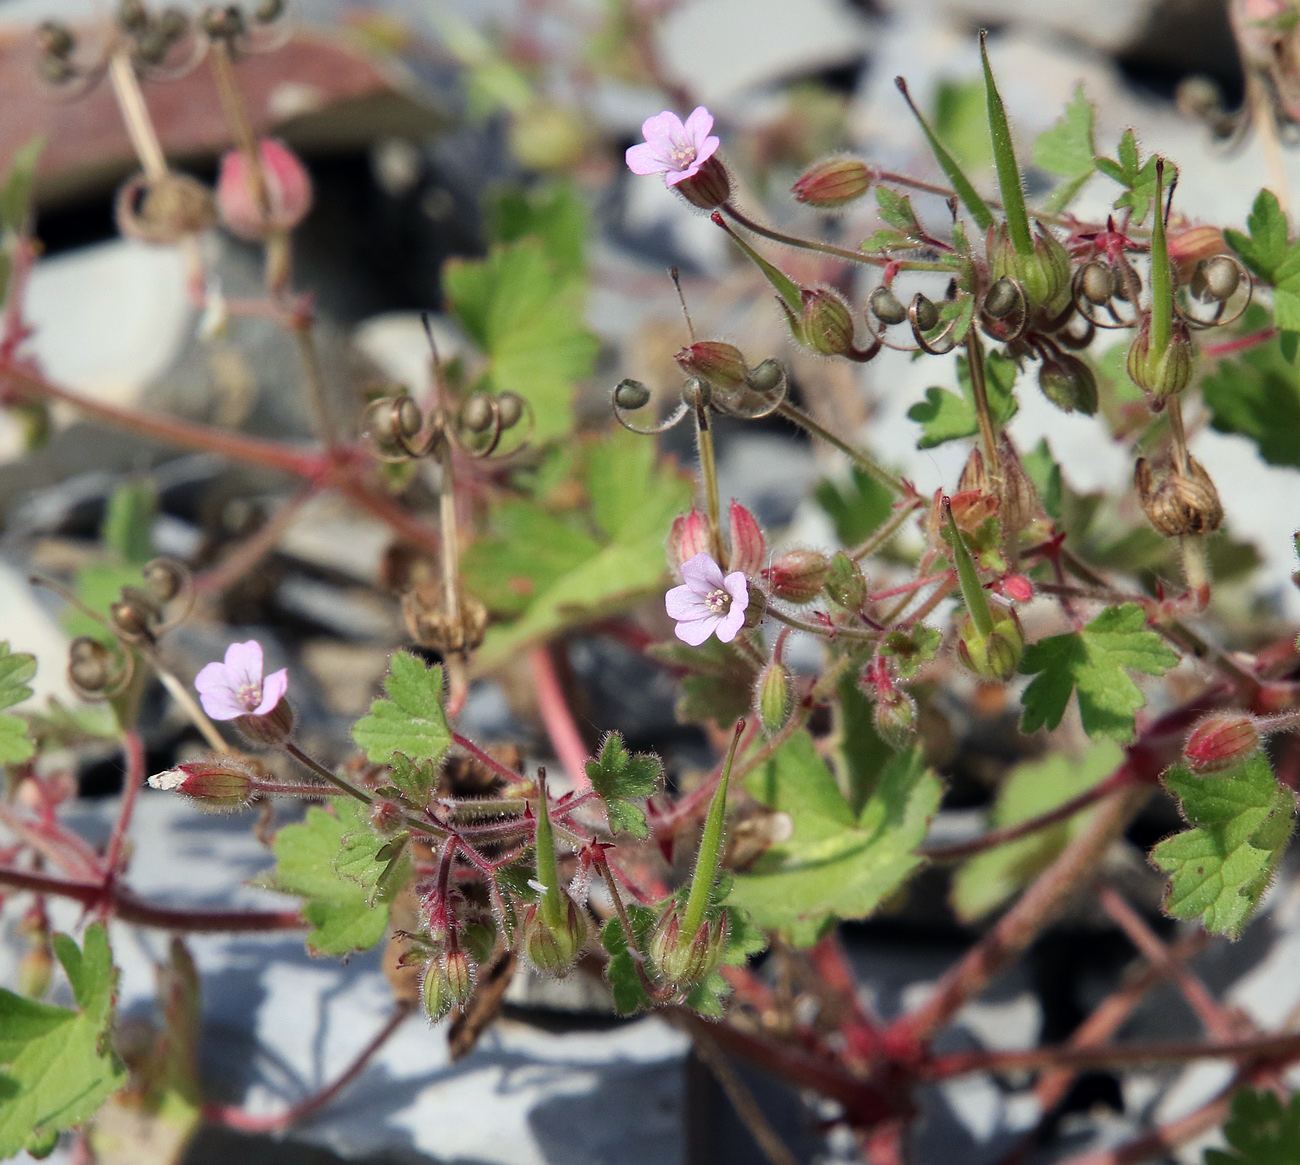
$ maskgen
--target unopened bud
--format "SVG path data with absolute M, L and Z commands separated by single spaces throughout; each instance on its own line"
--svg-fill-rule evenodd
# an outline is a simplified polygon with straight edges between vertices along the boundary
M 1001 593 L 1007 597 L 1017 602 L 1028 602 L 1034 597 L 1033 583 L 1025 576 L 1021 574 L 1009 574 L 1001 582 Z
M 763 572 L 773 597 L 792 603 L 805 603 L 813 601 L 820 595 L 827 582 L 831 569 L 831 560 L 825 555 L 816 551 L 796 549 L 786 552 L 775 559 L 769 568 Z
M 877 733 L 885 743 L 896 749 L 907 748 L 915 740 L 917 728 L 917 708 L 914 699 L 904 691 L 893 687 L 877 695 L 873 711 L 873 722 Z
M 238 809 L 247 805 L 253 792 L 253 780 L 249 766 L 233 757 L 222 756 L 186 763 L 148 777 L 147 784 L 154 789 L 178 792 L 196 800 L 206 809 Z
M 1161 533 L 1169 537 L 1213 533 L 1223 521 L 1223 510 L 1215 484 L 1199 461 L 1189 455 L 1185 474 L 1169 466 L 1152 469 L 1147 460 L 1141 458 L 1136 462 L 1134 480 L 1142 507 L 1153 526 Z
M 1071 262 L 1068 251 L 1055 237 L 1041 227 L 1034 237 L 1032 254 L 1022 254 L 1016 250 L 1004 225 L 995 233 L 990 251 L 991 275 L 994 281 L 1006 277 L 1018 283 L 1030 310 L 1040 310 L 1049 316 L 1057 316 L 1064 308 L 1070 295 Z
M 824 288 L 802 290 L 803 309 L 801 320 L 802 342 L 813 351 L 827 355 L 843 355 L 854 349 L 854 323 L 848 304 L 837 293 Z
M 17 972 L 17 984 L 19 993 L 27 998 L 37 1000 L 42 999 L 48 990 L 51 980 L 53 968 L 53 959 L 48 942 L 42 940 L 30 948 L 21 959 Z
M 462 1004 L 467 1001 L 473 989 L 475 974 L 474 965 L 465 953 L 458 948 L 446 952 L 431 960 L 425 965 L 421 985 L 421 1001 L 426 1014 L 431 1022 L 437 1022 L 446 1016 L 454 1006 Z
M 691 344 L 676 353 L 674 359 L 687 375 L 697 375 L 720 389 L 730 389 L 745 383 L 750 373 L 742 352 L 734 345 L 720 341 L 702 341 Z
M 1158 403 L 1167 397 L 1181 393 L 1190 383 L 1193 371 L 1193 354 L 1190 334 L 1186 324 L 1177 319 L 1173 321 L 1170 339 L 1163 352 L 1155 351 L 1151 345 L 1151 324 L 1149 314 L 1143 321 L 1129 348 L 1127 360 L 1127 371 L 1133 382 Z
M 1002 681 L 1009 679 L 1018 670 L 1023 651 L 1024 641 L 1023 632 L 1014 611 L 994 608 L 992 630 L 986 635 L 980 633 L 973 618 L 968 616 L 963 622 L 959 632 L 958 653 L 962 661 L 972 672 L 984 678 Z
M 869 308 L 879 321 L 887 326 L 901 323 L 907 319 L 907 311 L 890 287 L 880 285 L 872 292 L 868 301 Z
M 867 580 L 858 563 L 840 550 L 831 559 L 824 583 L 825 592 L 836 604 L 850 611 L 859 611 L 865 603 L 868 593 Z
M 547 923 L 542 905 L 530 905 L 524 918 L 524 949 L 529 960 L 539 970 L 557 976 L 564 976 L 576 961 L 583 948 L 587 935 L 586 915 L 567 894 L 561 894 L 565 916 L 559 925 L 553 926 Z
M 1044 395 L 1058 407 L 1067 413 L 1077 411 L 1086 415 L 1094 414 L 1098 406 L 1098 391 L 1095 377 L 1086 363 L 1079 358 L 1068 353 L 1062 353 L 1044 358 L 1039 371 L 1039 386 Z
M 750 511 L 733 499 L 729 511 L 730 553 L 727 568 L 732 572 L 739 571 L 749 576 L 756 575 L 762 568 L 766 554 L 765 540 L 758 523 Z
M 716 154 L 706 160 L 692 176 L 677 183 L 673 189 L 693 205 L 706 210 L 714 210 L 726 203 L 730 197 L 732 186 L 729 173 Z
M 371 828 L 381 837 L 393 837 L 405 829 L 405 814 L 401 805 L 387 797 L 377 797 L 370 803 L 369 818 Z
M 769 737 L 780 731 L 787 721 L 791 705 L 791 678 L 788 669 L 776 659 L 769 661 L 760 673 L 756 684 L 754 706 L 762 729 Z
M 252 240 L 262 239 L 271 234 L 291 230 L 305 217 L 312 204 L 312 187 L 307 171 L 299 159 L 279 141 L 267 139 L 260 142 L 262 190 L 257 192 L 245 155 L 239 150 L 228 152 L 222 159 L 217 188 L 217 204 L 222 220 L 229 229 L 241 237 Z
M 669 564 L 674 570 L 678 570 L 682 564 L 701 553 L 710 553 L 709 534 L 707 521 L 703 513 L 697 509 L 693 509 L 687 514 L 678 516 L 673 522 L 668 541 L 668 554 Z
M 1232 767 L 1251 756 L 1260 748 L 1262 741 L 1261 735 L 1253 718 L 1241 712 L 1217 712 L 1210 714 L 1197 723 L 1189 735 L 1183 750 L 1183 756 L 1189 768 L 1200 774 L 1216 773 Z
M 711 922 L 706 920 L 692 936 L 683 934 L 677 906 L 674 905 L 656 926 L 650 940 L 649 955 L 658 977 L 666 984 L 676 988 L 684 988 L 699 983 L 715 970 L 721 961 L 727 933 L 727 921 L 725 913 Z
M 816 163 L 801 176 L 791 188 L 796 200 L 820 209 L 833 209 L 847 204 L 863 196 L 869 189 L 875 177 L 875 170 L 860 160 L 849 158 L 832 158 Z

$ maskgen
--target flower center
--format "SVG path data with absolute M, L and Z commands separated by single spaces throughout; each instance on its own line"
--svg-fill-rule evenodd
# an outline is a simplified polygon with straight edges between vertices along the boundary
M 262 700 L 261 682 L 246 681 L 238 687 L 236 694 L 237 701 L 247 710 L 251 712 L 256 709 Z
M 710 592 L 703 598 L 710 611 L 716 614 L 723 614 L 728 611 L 730 603 L 730 595 L 721 587 Z
M 676 169 L 686 169 L 695 160 L 695 149 L 693 144 L 689 142 L 674 141 L 670 153 L 670 160 Z

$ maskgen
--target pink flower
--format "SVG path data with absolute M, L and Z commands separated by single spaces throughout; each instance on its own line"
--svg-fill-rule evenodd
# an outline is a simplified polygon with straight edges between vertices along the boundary
M 681 573 L 686 583 L 668 590 L 665 603 L 667 614 L 676 621 L 675 635 L 690 646 L 698 646 L 714 633 L 723 644 L 731 642 L 742 627 L 749 602 L 749 594 L 745 576 L 740 570 L 724 576 L 720 566 L 708 554 L 698 553 L 681 565 Z
M 285 694 L 288 684 L 287 669 L 283 669 L 263 678 L 264 657 L 262 645 L 255 640 L 229 645 L 222 663 L 214 662 L 207 665 L 198 673 L 195 683 L 204 711 L 214 720 L 233 720 L 245 716 L 263 717 L 273 712 Z
M 231 151 L 222 158 L 217 186 L 217 204 L 222 220 L 229 229 L 241 237 L 252 240 L 265 238 L 271 232 L 289 230 L 296 226 L 309 211 L 313 197 L 310 179 L 301 161 L 279 141 L 269 139 L 261 141 L 259 146 L 266 199 L 264 208 L 255 197 L 244 155 L 240 150 Z
M 643 122 L 642 131 L 645 141 L 627 149 L 625 156 L 627 167 L 636 175 L 666 174 L 666 185 L 673 186 L 695 175 L 703 163 L 713 156 L 720 144 L 719 138 L 710 134 L 714 118 L 704 106 L 698 106 L 688 117 L 684 124 L 673 112 L 665 111 Z

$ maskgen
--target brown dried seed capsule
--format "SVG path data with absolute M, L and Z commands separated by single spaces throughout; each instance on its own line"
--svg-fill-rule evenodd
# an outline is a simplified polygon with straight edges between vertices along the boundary
M 128 586 L 122 588 L 120 598 L 109 607 L 110 620 L 127 641 L 151 639 L 153 635 L 153 626 L 159 619 L 160 613 L 153 599 L 138 588 Z
M 932 300 L 919 292 L 912 301 L 912 315 L 916 325 L 922 332 L 927 332 L 936 327 L 939 321 L 939 310 Z
M 763 361 L 749 372 L 747 383 L 750 388 L 759 393 L 766 395 L 776 392 L 784 383 L 786 375 L 783 365 L 777 360 L 769 358 Z
M 498 410 L 499 422 L 502 430 L 509 430 L 519 423 L 524 414 L 525 404 L 522 397 L 512 391 L 504 391 L 498 395 Z
M 465 401 L 460 413 L 460 424 L 463 429 L 472 433 L 482 433 L 492 427 L 497 410 L 490 394 L 480 392 L 474 394 Z
M 871 294 L 868 303 L 870 309 L 877 319 L 887 325 L 894 325 L 904 322 L 907 318 L 907 311 L 891 289 L 882 285 L 877 287 Z
M 76 39 L 67 25 L 59 21 L 47 20 L 38 25 L 37 39 L 40 52 L 47 56 L 63 59 L 71 55 L 76 46 Z
M 621 381 L 615 387 L 613 391 L 613 402 L 617 408 L 629 411 L 634 411 L 645 406 L 651 400 L 651 390 L 643 383 L 629 378 Z
M 245 30 L 243 15 L 239 7 L 234 5 L 213 5 L 204 9 L 200 19 L 203 30 L 210 37 L 216 39 L 234 38 L 242 35 Z
M 138 33 L 146 27 L 149 19 L 149 15 L 143 0 L 121 0 L 118 10 L 118 23 L 125 30 L 132 33 Z
M 101 691 L 108 686 L 111 680 L 111 652 L 104 645 L 88 637 L 82 636 L 73 640 L 69 647 L 68 677 L 73 687 L 80 691 L 93 694 Z
M 157 25 L 161 33 L 170 42 L 175 42 L 185 35 L 189 28 L 190 19 L 187 13 L 176 7 L 167 7 L 158 14 Z
M 983 310 L 990 318 L 1001 319 L 1010 314 L 1022 300 L 1022 296 L 1013 280 L 1006 276 L 1002 276 L 991 286 L 984 299 Z
M 1240 286 L 1241 272 L 1239 264 L 1229 256 L 1219 255 L 1198 263 L 1192 281 L 1192 292 L 1203 301 L 1223 303 L 1234 295 Z
M 1105 306 L 1119 291 L 1119 281 L 1113 268 L 1098 261 L 1092 261 L 1084 266 L 1080 278 L 1080 287 L 1084 297 L 1096 306 Z
M 159 26 L 154 25 L 142 31 L 135 40 L 134 55 L 137 62 L 144 65 L 160 65 L 172 47 L 172 39 L 167 36 Z
M 1152 525 L 1161 533 L 1170 537 L 1213 533 L 1223 521 L 1223 509 L 1214 483 L 1204 468 L 1189 455 L 1187 474 L 1180 473 L 1172 466 L 1151 467 L 1145 459 L 1139 458 L 1135 467 L 1134 480 L 1141 504 Z
M 166 558 L 158 558 L 150 561 L 143 569 L 142 573 L 149 595 L 159 603 L 167 603 L 176 597 L 185 587 L 188 581 L 188 575 L 184 568 L 174 560 Z
M 446 654 L 464 654 L 477 648 L 483 641 L 487 624 L 487 611 L 481 600 L 471 594 L 461 593 L 458 597 L 459 619 L 453 619 L 448 615 L 442 587 L 436 583 L 427 583 L 401 596 L 403 615 L 412 638 L 421 645 Z

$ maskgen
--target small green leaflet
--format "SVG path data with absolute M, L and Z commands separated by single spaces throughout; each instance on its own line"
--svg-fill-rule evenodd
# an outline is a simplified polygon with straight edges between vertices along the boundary
M 82 949 L 67 934 L 54 935 L 53 948 L 69 979 L 78 1010 L 53 1007 L 0 988 L 0 1127 L 0 1159 L 8 1159 L 27 1147 L 39 1156 L 50 1152 L 57 1133 L 87 1120 L 128 1078 L 110 1043 L 116 977 L 104 925 L 96 922 L 87 929 Z
M 1203 380 L 1204 399 L 1212 415 L 1212 425 L 1217 431 L 1240 434 L 1254 442 L 1262 458 L 1269 464 L 1300 467 L 1300 442 L 1295 439 L 1300 430 L 1300 382 L 1295 367 L 1286 360 L 1276 340 L 1256 345 L 1235 358 L 1221 361 Z M 1247 314 L 1259 320 L 1263 313 L 1256 314 L 1253 310 Z
M 342 955 L 372 947 L 382 938 L 388 921 L 388 904 L 410 877 L 410 858 L 400 841 L 388 842 L 369 829 L 366 807 L 351 803 L 339 807 L 337 815 L 317 806 L 310 808 L 303 822 L 279 829 L 272 844 L 277 867 L 264 884 L 269 888 L 303 897 L 303 915 L 312 926 L 306 941 L 312 955 Z
M 612 731 L 603 740 L 597 757 L 586 762 L 585 769 L 593 788 L 605 804 L 611 833 L 626 832 L 637 838 L 648 838 L 649 831 L 644 812 L 633 800 L 646 798 L 654 793 L 662 780 L 663 766 L 658 757 L 646 754 L 630 754 L 620 734 Z
M 958 357 L 958 375 L 962 396 L 934 385 L 926 390 L 926 399 L 912 406 L 907 413 L 908 418 L 921 424 L 924 429 L 917 448 L 932 448 L 950 441 L 975 435 L 978 431 L 978 422 L 969 375 L 969 367 L 965 357 Z M 1018 412 L 1018 404 L 1012 391 L 1017 373 L 1015 362 L 996 352 L 991 352 L 985 357 L 986 382 L 991 412 L 998 425 L 1006 424 Z
M 532 404 L 535 424 L 533 439 L 539 443 L 559 438 L 571 429 L 573 396 L 576 383 L 590 373 L 597 350 L 597 339 L 583 324 L 584 281 L 560 275 L 539 239 L 523 238 L 510 243 L 494 245 L 485 260 L 449 259 L 442 275 L 450 304 L 461 324 L 488 359 L 487 371 L 476 387 L 491 392 L 515 391 Z
M 559 275 L 565 279 L 582 277 L 585 270 L 585 242 L 591 230 L 582 202 L 572 184 L 559 182 L 536 187 L 511 186 L 491 197 L 484 211 L 493 242 L 510 243 L 525 238 L 535 238 L 541 243 Z
M 889 519 L 893 511 L 894 495 L 892 491 L 858 466 L 852 466 L 847 480 L 842 483 L 828 479 L 819 482 L 815 490 L 815 499 L 835 524 L 837 535 L 843 544 L 851 545 L 863 542 Z
M 431 761 L 436 767 L 441 761 L 452 741 L 443 706 L 443 674 L 440 666 L 428 667 L 410 652 L 400 651 L 391 656 L 389 673 L 383 685 L 388 697 L 373 700 L 368 714 L 355 724 L 352 730 L 353 737 L 372 763 L 387 764 L 394 753 L 399 752 L 416 761 Z
M 1300 1093 L 1293 1093 L 1285 1106 L 1274 1093 L 1242 1090 L 1233 1097 L 1230 1115 L 1222 1130 L 1232 1150 L 1206 1149 L 1202 1165 L 1295 1165 L 1297 1147 L 1300 1143 Z
M 1051 213 L 1059 213 L 1066 208 L 1094 172 L 1096 150 L 1094 134 L 1095 108 L 1085 95 L 1081 82 L 1075 87 L 1074 95 L 1063 116 L 1039 136 L 1034 146 L 1033 161 L 1040 168 L 1063 179 L 1047 200 L 1044 208 Z
M 438 766 L 429 761 L 415 762 L 400 752 L 394 752 L 391 757 L 388 779 L 394 789 L 417 807 L 423 806 L 430 795 L 437 787 L 439 775 Z
M 1290 243 L 1288 218 L 1272 191 L 1261 190 L 1247 219 L 1249 237 L 1230 229 L 1224 232 L 1225 238 L 1249 269 L 1266 283 L 1273 285 L 1273 311 L 1275 324 L 1281 332 L 1281 351 L 1287 362 L 1294 362 L 1300 343 L 1300 242 Z
M 1156 158 L 1153 154 L 1142 164 L 1133 130 L 1127 129 L 1122 136 L 1118 148 L 1118 160 L 1102 157 L 1096 159 L 1096 170 L 1127 189 L 1114 203 L 1115 210 L 1131 209 L 1133 223 L 1140 224 L 1145 220 L 1156 194 Z M 1177 178 L 1177 167 L 1166 158 L 1164 165 L 1164 189 L 1169 192 Z
M 44 137 L 36 137 L 29 140 L 15 151 L 9 171 L 0 187 L 0 233 L 21 233 L 27 222 L 36 167 L 45 144 Z M 0 301 L 3 297 L 4 288 L 0 285 Z
M 3 710 L 21 703 L 33 694 L 27 683 L 36 674 L 36 661 L 33 655 L 11 652 L 8 642 L 0 642 L 0 764 L 15 764 L 30 759 L 34 752 L 34 746 L 27 736 L 26 725 L 24 719 Z
M 1210 775 L 1199 775 L 1177 765 L 1163 777 L 1166 788 L 1178 798 L 1183 815 L 1192 828 L 1161 841 L 1151 852 L 1151 862 L 1171 876 L 1164 909 L 1175 918 L 1200 919 L 1206 930 L 1235 939 L 1257 906 L 1292 835 L 1295 804 L 1293 793 L 1280 786 L 1264 753 L 1257 753 L 1232 769 Z
M 1089 810 L 1027 836 L 979 853 L 962 864 L 953 881 L 950 901 L 961 922 L 970 923 L 993 911 L 1029 883 L 1058 856 L 1072 838 L 1085 827 L 1093 812 Z M 1042 759 L 1017 765 L 1000 788 L 990 822 L 991 829 L 1012 826 L 1045 813 L 1103 781 L 1124 760 L 1121 745 L 1105 740 L 1093 744 L 1082 757 L 1053 752 Z
M 898 193 L 887 186 L 876 185 L 876 195 L 880 218 L 914 245 L 924 243 L 926 233 L 919 223 L 909 197 Z
M 1140 605 L 1128 603 L 1105 610 L 1078 632 L 1050 637 L 1026 647 L 1020 671 L 1035 676 L 1021 696 L 1025 710 L 1020 729 L 1027 734 L 1041 727 L 1057 728 L 1072 695 L 1076 690 L 1083 727 L 1090 737 L 1104 736 L 1125 742 L 1133 738 L 1135 727 L 1134 713 L 1146 700 L 1126 670 L 1158 676 L 1178 663 L 1178 655 L 1146 626 L 1146 617 Z
M 680 692 L 675 709 L 677 719 L 683 723 L 716 723 L 727 728 L 752 712 L 754 687 L 759 669 L 752 658 L 711 637 L 698 647 L 692 647 L 676 639 L 649 645 L 646 651 L 647 656 L 681 672 Z
M 926 768 L 917 748 L 896 754 L 886 762 L 861 812 L 855 813 L 806 732 L 799 732 L 745 782 L 748 791 L 771 810 L 788 814 L 794 826 L 789 839 L 771 846 L 747 871 L 736 875 L 728 902 L 744 910 L 759 927 L 779 930 L 796 945 L 811 945 L 839 919 L 864 919 L 904 883 L 925 860 L 911 852 L 923 839 L 943 790 L 937 777 Z

